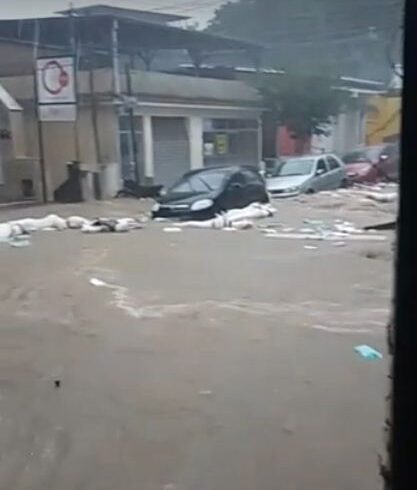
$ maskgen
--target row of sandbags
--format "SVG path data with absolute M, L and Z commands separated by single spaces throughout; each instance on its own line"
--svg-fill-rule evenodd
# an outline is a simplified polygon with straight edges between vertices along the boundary
M 181 223 L 179 226 L 183 228 L 214 229 L 229 229 L 242 230 L 249 229 L 254 227 L 254 221 L 265 218 L 274 216 L 277 210 L 270 204 L 253 203 L 242 209 L 233 209 L 223 213 L 210 220 L 202 221 L 189 221 Z
M 98 218 L 91 220 L 77 216 L 73 216 L 66 219 L 54 214 L 41 218 L 26 218 L 5 223 L 0 223 L 0 241 L 6 241 L 24 235 L 43 230 L 57 230 L 62 231 L 68 229 L 78 229 L 85 233 L 99 233 L 114 232 L 119 233 L 142 228 L 143 226 L 141 222 L 134 218 Z M 254 220 L 270 217 L 276 213 L 276 209 L 269 204 L 254 203 L 242 209 L 233 209 L 221 214 L 210 220 L 204 221 L 192 221 L 184 222 L 179 225 L 184 228 L 219 229 L 231 228 L 238 229 L 247 229 L 254 226 Z
M 134 229 L 138 229 L 142 228 L 141 222 L 133 218 L 99 218 L 92 220 L 77 216 L 73 216 L 68 218 L 63 218 L 55 214 L 51 214 L 42 218 L 27 218 L 11 221 L 4 223 L 0 223 L 0 241 L 6 241 L 23 235 L 27 235 L 36 231 L 57 230 L 62 231 L 68 229 L 78 229 L 85 233 L 122 232 L 126 232 Z

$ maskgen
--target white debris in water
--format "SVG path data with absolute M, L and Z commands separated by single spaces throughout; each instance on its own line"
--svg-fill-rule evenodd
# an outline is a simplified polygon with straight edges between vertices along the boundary
M 45 230 L 50 229 L 55 229 L 61 231 L 67 229 L 67 224 L 66 220 L 54 214 L 52 214 L 42 218 L 26 218 L 9 222 L 12 225 L 16 225 L 20 227 L 26 233 Z
M 181 233 L 182 231 L 182 229 L 178 227 L 165 227 L 163 230 L 164 232 L 169 233 Z
M 254 227 L 254 222 L 252 221 L 274 216 L 276 212 L 275 208 L 269 204 L 252 203 L 252 204 L 242 209 L 233 209 L 219 215 L 212 219 L 203 221 L 191 221 L 185 222 L 180 225 L 183 228 L 210 229 L 215 229 L 220 230 L 227 229 L 246 230 Z
M 131 218 L 102 218 L 91 220 L 77 216 L 73 216 L 69 218 L 63 218 L 53 213 L 42 218 L 24 218 L 3 223 L 0 223 L 0 242 L 9 242 L 16 237 L 28 235 L 33 232 L 40 231 L 63 231 L 67 229 L 79 229 L 85 233 L 92 233 L 113 232 L 120 233 L 143 228 L 143 226 L 137 219 Z M 22 245 L 13 245 L 17 247 Z
M 369 192 L 364 195 L 369 199 L 370 199 L 379 203 L 392 203 L 396 202 L 398 198 L 398 194 L 396 193 L 383 193 L 373 192 Z
M 104 287 L 109 286 L 105 282 L 99 279 L 95 278 L 91 278 L 89 282 L 90 282 L 90 284 L 96 287 Z
M 330 233 L 325 235 L 321 234 L 315 234 L 311 235 L 307 234 L 295 233 L 290 234 L 275 232 L 277 233 L 265 233 L 266 238 L 274 238 L 300 240 L 307 240 L 330 241 L 340 241 L 341 236 L 345 241 L 380 241 L 378 242 L 386 241 L 387 237 L 382 235 L 369 234 L 357 235 L 348 235 L 344 236 L 339 234 L 334 234 Z
M 76 216 L 72 216 L 67 219 L 67 224 L 68 228 L 73 229 L 80 229 L 85 225 L 89 224 L 91 222 L 87 219 L 82 217 Z
M 11 246 L 14 248 L 22 248 L 30 246 L 31 244 L 30 240 L 26 239 L 17 239 L 22 237 L 16 237 L 16 238 L 9 241 L 10 246 Z

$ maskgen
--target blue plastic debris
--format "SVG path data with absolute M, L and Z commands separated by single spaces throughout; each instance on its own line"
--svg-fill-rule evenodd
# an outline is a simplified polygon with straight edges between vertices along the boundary
M 383 358 L 383 355 L 378 351 L 371 347 L 367 345 L 359 345 L 354 348 L 355 351 L 364 358 L 368 360 L 379 360 Z

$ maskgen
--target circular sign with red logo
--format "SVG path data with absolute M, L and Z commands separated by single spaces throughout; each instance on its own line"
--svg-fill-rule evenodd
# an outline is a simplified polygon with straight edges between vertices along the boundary
M 59 95 L 64 89 L 68 87 L 69 83 L 69 74 L 61 64 L 56 60 L 50 60 L 43 66 L 42 71 L 42 83 L 43 87 L 49 94 L 54 95 Z

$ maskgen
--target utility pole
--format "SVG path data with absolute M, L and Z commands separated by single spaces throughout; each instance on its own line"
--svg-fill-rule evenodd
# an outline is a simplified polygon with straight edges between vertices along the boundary
M 111 32 L 112 34 L 112 57 L 113 77 L 114 93 L 116 97 L 121 96 L 120 75 L 119 48 L 119 23 L 117 19 L 113 19 L 112 24 L 112 28 Z
M 40 20 L 36 18 L 34 26 L 34 48 L 33 55 L 34 77 L 35 110 L 37 125 L 38 147 L 39 162 L 42 188 L 42 199 L 44 203 L 48 203 L 48 194 L 46 170 L 44 141 L 42 121 L 41 120 L 38 99 L 38 68 L 37 63 L 40 39 Z
M 133 97 L 133 93 L 131 75 L 130 65 L 126 63 L 125 69 L 128 100 L 126 105 L 129 118 L 129 123 L 131 135 L 131 140 L 133 157 L 134 169 L 135 180 L 136 186 L 140 186 L 139 160 L 138 155 L 138 148 L 136 132 L 136 128 L 134 110 Z
M 75 85 L 77 91 L 78 91 L 78 82 L 77 84 L 78 74 L 78 62 L 79 60 L 75 21 L 74 8 L 73 4 L 71 1 L 69 10 L 68 17 L 69 39 L 70 47 L 74 61 Z M 80 164 L 80 146 L 78 130 L 78 107 L 76 107 L 76 113 L 75 120 L 73 124 L 74 139 L 75 153 L 75 160 Z M 76 100 L 78 100 L 78 92 L 76 93 Z

